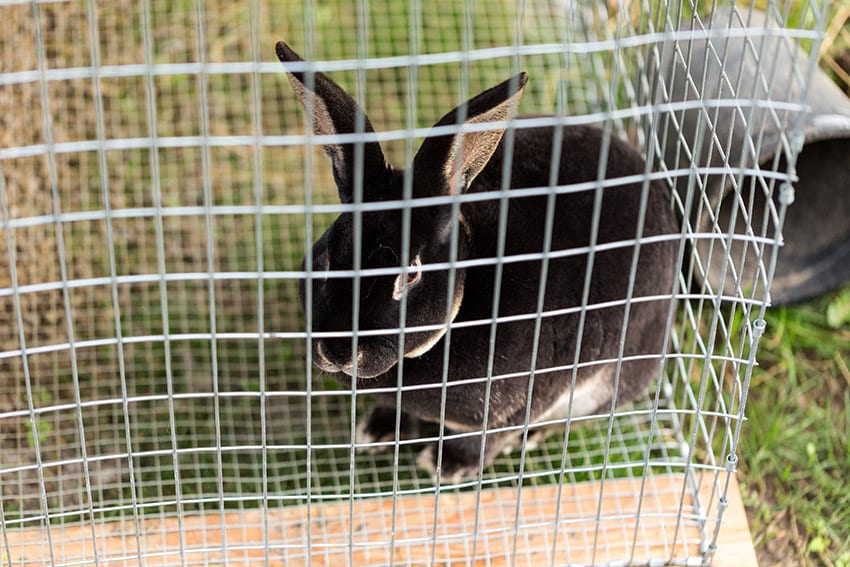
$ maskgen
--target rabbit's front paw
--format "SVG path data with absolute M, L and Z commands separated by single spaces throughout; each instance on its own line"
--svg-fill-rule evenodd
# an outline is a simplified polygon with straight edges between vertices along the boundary
M 529 430 L 526 440 L 524 444 L 527 452 L 535 451 L 543 444 L 548 436 L 554 433 L 555 429 L 551 427 L 539 427 L 534 429 Z M 502 455 L 509 455 L 515 452 L 519 452 L 523 445 L 523 438 L 521 434 L 511 439 L 502 447 Z
M 428 445 L 419 455 L 416 462 L 419 468 L 427 472 L 435 484 L 439 481 L 441 484 L 457 484 L 465 480 L 476 478 L 479 469 L 477 457 L 474 462 L 459 462 L 445 456 L 445 452 L 442 460 L 439 473 L 437 470 L 436 445 Z
M 463 481 L 477 478 L 480 467 L 481 447 L 480 436 L 444 439 L 442 446 L 442 457 L 439 461 L 439 473 L 437 468 L 438 464 L 437 451 L 439 444 L 428 445 L 419 455 L 417 459 L 417 465 L 422 469 L 428 472 L 435 483 L 439 480 L 443 484 L 456 484 Z M 488 456 L 492 452 L 488 450 L 485 456 L 485 467 L 489 462 Z
M 396 441 L 396 426 L 397 414 L 395 408 L 381 407 L 375 407 L 366 418 L 362 419 L 357 427 L 355 441 L 359 445 L 366 445 L 365 450 L 370 453 L 378 453 L 393 448 L 392 442 Z M 418 420 L 402 412 L 400 418 L 399 439 L 415 439 L 418 435 L 419 425 Z

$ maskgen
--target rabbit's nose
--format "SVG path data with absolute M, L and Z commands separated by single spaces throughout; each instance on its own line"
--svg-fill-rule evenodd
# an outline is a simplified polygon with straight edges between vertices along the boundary
M 350 351 L 350 344 L 341 352 L 334 352 L 330 349 L 325 341 L 318 341 L 316 344 L 314 362 L 321 370 L 331 373 L 336 373 L 343 372 L 349 375 L 353 374 L 354 363 Z M 362 350 L 358 348 L 357 355 L 357 361 L 359 365 L 362 362 L 363 356 Z

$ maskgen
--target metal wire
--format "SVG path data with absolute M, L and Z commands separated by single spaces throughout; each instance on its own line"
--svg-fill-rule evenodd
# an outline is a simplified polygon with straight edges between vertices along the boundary
M 32 53 L 4 54 L 0 83 L 6 136 L 0 149 L 0 329 L 0 435 L 0 556 L 3 564 L 194 564 L 311 563 L 438 565 L 450 558 L 462 564 L 708 564 L 715 552 L 739 449 L 745 410 L 802 136 L 806 100 L 771 100 L 771 85 L 787 80 L 805 86 L 815 67 L 828 2 L 802 2 L 803 18 L 794 19 L 789 2 L 767 2 L 767 25 L 753 25 L 754 8 L 707 5 L 499 0 L 495 3 L 394 1 L 250 3 L 194 2 L 184 7 L 153 0 L 118 8 L 88 0 L 67 2 L 0 0 L 0 19 L 7 45 L 30 46 Z M 502 183 L 493 192 L 414 198 L 414 179 L 405 176 L 401 193 L 376 202 L 366 199 L 364 142 L 378 141 L 398 166 L 412 163 L 420 138 L 459 133 L 459 126 L 428 127 L 453 106 L 523 68 L 531 75 L 520 118 L 510 123 L 502 145 L 511 157 L 517 128 L 553 126 L 555 139 L 547 185 L 510 190 L 511 160 L 503 160 Z M 396 327 L 359 329 L 365 277 L 409 275 L 414 213 L 439 205 L 452 211 L 450 260 L 421 266 L 422 272 L 449 271 L 447 317 L 458 270 L 487 267 L 494 272 L 495 293 L 489 316 L 446 324 L 404 325 L 412 307 L 403 293 Z M 492 387 L 530 375 L 526 396 L 534 396 L 534 383 L 560 372 L 572 378 L 603 362 L 615 367 L 614 398 L 604 412 L 533 422 L 529 406 L 522 424 L 496 427 L 489 423 Z M 313 98 L 299 111 L 271 49 L 277 39 L 288 40 L 308 61 L 288 65 L 312 87 L 319 71 L 340 82 L 368 110 L 377 133 L 368 132 L 362 115 L 349 135 L 312 133 Z M 401 244 L 397 267 L 367 268 L 364 242 L 353 239 L 351 268 L 315 274 L 312 244 L 337 214 L 352 215 L 353 234 L 361 234 L 367 214 L 400 212 Z M 331 384 L 312 365 L 312 347 L 319 339 L 346 338 L 355 354 L 363 340 L 389 334 L 400 336 L 394 386 L 375 390 Z M 414 332 L 442 331 L 447 344 L 473 326 L 489 330 L 486 372 L 459 380 L 449 375 L 449 348 L 444 349 L 437 385 L 405 384 L 404 338 Z M 441 425 L 404 440 L 401 411 L 395 410 L 394 439 L 369 443 L 357 438 L 358 421 L 370 413 L 373 394 L 401 395 L 429 387 L 441 394 Z M 557 183 L 564 128 L 601 124 L 604 133 L 595 180 L 567 185 Z M 312 282 L 317 277 L 352 280 L 352 331 L 317 331 Z M 605 191 L 627 184 L 642 187 L 635 237 L 602 243 L 598 234 Z M 440 469 L 447 442 L 480 438 L 479 469 L 473 479 L 435 481 L 415 463 L 418 451 L 430 444 Z M 630 310 L 642 303 L 673 299 L 662 334 L 669 351 L 636 355 L 625 352 Z M 677 280 L 661 295 L 633 297 L 641 249 L 662 242 L 676 243 Z M 582 194 L 595 196 L 588 245 L 567 249 L 553 247 L 556 199 Z M 508 252 L 508 206 L 531 197 L 547 202 L 541 250 L 521 255 Z M 459 258 L 461 207 L 489 205 L 499 211 L 493 257 Z M 588 362 L 580 358 L 588 315 L 610 308 L 623 308 L 617 356 Z M 575 357 L 557 368 L 538 365 L 541 327 L 564 314 L 578 317 Z M 578 305 L 557 309 L 544 307 L 551 261 L 587 257 Z M 536 329 L 528 372 L 499 372 L 496 335 L 506 323 L 529 323 Z M 632 254 L 624 297 L 594 302 L 591 278 L 598 255 L 620 249 Z M 535 309 L 519 314 L 504 312 L 505 270 L 523 261 L 542 266 Z M 444 422 L 454 385 L 484 384 L 483 421 L 476 431 L 457 431 Z M 683 222 L 680 233 L 644 237 L 649 186 L 659 180 L 675 187 L 669 202 Z M 354 143 L 353 202 L 339 204 L 320 145 Z M 738 44 L 753 58 L 765 62 L 777 40 L 802 48 L 807 66 L 764 63 L 752 84 L 731 62 Z M 650 359 L 660 376 L 633 406 L 616 402 L 622 365 Z M 607 160 L 614 138 L 626 138 L 649 158 L 642 173 L 611 179 Z M 522 440 L 519 449 L 486 466 L 485 445 L 505 431 Z M 542 426 L 558 431 L 534 448 L 527 442 Z M 745 141 L 741 149 L 722 119 L 731 114 Z M 728 187 L 724 202 L 711 195 L 715 183 Z M 679 83 L 695 96 L 675 98 Z M 465 132 L 489 130 L 494 124 L 472 125 Z M 42 539 L 38 548 L 25 542 L 36 532 Z M 701 41 L 709 53 L 697 66 Z M 301 284 L 307 309 L 297 307 Z

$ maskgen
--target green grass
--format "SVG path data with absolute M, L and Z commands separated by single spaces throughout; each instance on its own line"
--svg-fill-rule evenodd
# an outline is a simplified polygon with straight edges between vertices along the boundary
M 742 481 L 754 540 L 766 564 L 792 557 L 792 564 L 850 565 L 850 409 L 850 321 L 847 316 L 850 305 L 850 286 L 843 290 L 801 305 L 773 309 L 767 315 L 768 331 L 760 346 L 761 368 L 754 376 L 747 407 L 748 418 L 741 444 Z

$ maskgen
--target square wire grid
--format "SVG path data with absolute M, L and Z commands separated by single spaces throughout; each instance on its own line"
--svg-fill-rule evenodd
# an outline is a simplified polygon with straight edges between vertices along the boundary
M 655 71 L 666 41 L 679 40 L 674 71 L 688 77 L 701 98 L 746 109 L 757 101 L 782 131 L 777 142 L 791 164 L 802 105 L 772 105 L 770 100 L 740 99 L 733 76 L 720 92 L 702 92 L 703 69 L 689 67 L 688 44 L 713 20 L 711 6 L 688 6 L 541 0 L 522 2 L 283 2 L 24 2 L 0 0 L 3 51 L 0 172 L 3 235 L 0 239 L 0 435 L 0 545 L 5 563 L 69 565 L 122 558 L 129 564 L 206 563 L 225 549 L 295 565 L 318 559 L 368 565 L 393 556 L 398 564 L 434 563 L 449 556 L 533 564 L 616 561 L 708 562 L 734 457 L 785 205 L 777 200 L 778 187 L 794 178 L 777 162 L 764 169 L 726 162 L 720 171 L 669 163 L 663 157 L 669 144 L 681 147 L 680 156 L 698 155 L 680 129 L 685 106 L 673 104 Z M 572 429 L 567 449 L 558 434 L 524 456 L 501 455 L 478 482 L 438 490 L 475 517 L 456 516 L 454 525 L 433 509 L 438 489 L 415 465 L 415 446 L 376 456 L 352 444 L 354 414 L 364 415 L 369 400 L 325 382 L 311 367 L 297 296 L 301 256 L 333 216 L 336 196 L 327 166 L 288 90 L 271 46 L 284 38 L 353 92 L 379 129 L 392 162 L 408 162 L 420 131 L 454 105 L 523 67 L 533 77 L 522 111 L 564 114 L 573 124 L 597 123 L 642 148 L 679 190 L 674 205 L 682 216 L 718 206 L 704 198 L 710 175 L 735 179 L 743 225 L 714 221 L 707 233 L 684 224 L 678 302 L 664 378 L 633 406 Z M 825 3 L 768 3 L 768 22 L 811 54 L 809 67 L 788 70 L 803 80 L 813 67 Z M 731 295 L 704 280 L 711 259 L 694 244 L 713 241 L 707 255 L 721 255 L 735 285 Z M 355 519 L 368 527 L 378 515 L 389 528 L 359 540 Z M 236 544 L 226 526 L 235 510 L 247 543 Z M 163 555 L 151 551 L 177 529 L 176 551 Z M 717 117 L 710 105 L 700 108 L 704 130 L 714 132 Z M 515 494 L 521 505 L 499 507 L 494 492 Z M 712 138 L 713 151 L 728 154 L 729 139 Z M 607 495 L 580 492 L 579 486 L 606 487 Z M 333 521 L 342 522 L 341 539 L 327 534 Z M 718 55 L 730 34 L 712 36 Z M 540 502 L 564 502 L 554 516 Z M 729 236 L 750 246 L 742 251 L 726 244 Z M 209 527 L 193 528 L 197 515 L 210 519 Z M 741 7 L 734 16 L 746 21 L 750 9 Z

